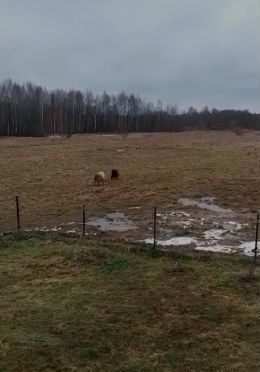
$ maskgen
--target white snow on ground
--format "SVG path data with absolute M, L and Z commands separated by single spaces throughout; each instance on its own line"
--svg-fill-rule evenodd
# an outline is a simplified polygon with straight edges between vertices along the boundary
M 223 235 L 227 232 L 227 230 L 219 229 L 211 229 L 204 232 L 204 236 L 206 240 L 219 240 L 224 239 Z
M 251 241 L 249 242 L 245 242 L 241 244 L 240 244 L 238 248 L 242 250 L 243 250 L 244 254 L 249 256 L 253 256 L 254 254 L 253 250 L 255 249 L 255 241 Z M 259 255 L 260 247 L 260 242 L 259 240 L 257 245 L 258 247 L 258 253 Z
M 216 244 L 217 245 L 207 246 L 198 246 L 195 248 L 196 250 L 205 251 L 224 253 L 231 253 L 236 251 L 235 247 L 229 246 L 224 246 Z
M 197 244 L 197 240 L 195 238 L 187 237 L 173 237 L 173 238 L 166 240 L 158 240 L 157 243 L 158 245 L 165 246 L 170 246 L 174 245 L 175 246 L 186 245 Z M 154 241 L 153 238 L 148 238 L 143 241 L 147 244 L 153 244 Z

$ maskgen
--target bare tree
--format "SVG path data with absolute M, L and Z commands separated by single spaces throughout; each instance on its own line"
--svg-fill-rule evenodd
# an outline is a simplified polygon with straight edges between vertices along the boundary
M 80 91 L 68 90 L 55 90 L 49 91 L 39 86 L 29 83 L 22 85 L 13 82 L 9 79 L 0 83 L 0 136 L 38 136 L 54 134 L 65 134 L 69 136 L 73 133 L 95 132 L 115 132 L 127 134 L 132 131 L 178 131 L 186 129 L 236 129 L 243 128 L 260 129 L 260 114 L 252 114 L 246 110 L 220 110 L 214 109 L 210 111 L 206 105 L 200 112 L 191 106 L 187 111 L 179 113 L 177 105 L 168 105 L 165 109 L 160 99 L 156 104 L 142 99 L 137 95 L 132 94 L 128 95 L 124 91 L 116 95 L 105 92 L 94 97 L 93 93 L 89 90 L 84 94 Z

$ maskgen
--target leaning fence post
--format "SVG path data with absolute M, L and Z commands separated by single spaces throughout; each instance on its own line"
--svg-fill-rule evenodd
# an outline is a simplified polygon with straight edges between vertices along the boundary
M 20 197 L 16 196 L 16 213 L 17 225 L 17 229 L 19 233 L 20 230 L 20 211 L 19 202 L 19 198 Z
M 82 234 L 84 238 L 85 235 L 85 207 L 83 204 L 82 209 Z
M 157 209 L 155 205 L 154 210 L 154 226 L 153 230 L 154 236 L 153 235 L 154 240 L 153 244 L 153 248 L 154 252 L 156 250 L 157 238 Z

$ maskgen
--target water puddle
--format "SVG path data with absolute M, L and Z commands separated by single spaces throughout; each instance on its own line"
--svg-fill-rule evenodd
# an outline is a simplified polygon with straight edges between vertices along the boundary
M 233 212 L 229 209 L 226 209 L 217 205 L 213 203 L 214 199 L 215 198 L 205 197 L 204 198 L 200 198 L 199 200 L 187 198 L 181 198 L 177 201 L 184 206 L 188 207 L 191 206 L 195 206 L 199 208 L 207 210 L 218 213 L 231 213 Z
M 90 218 L 86 224 L 90 226 L 92 226 L 103 232 L 109 231 L 120 232 L 124 232 L 138 228 L 132 223 L 132 222 L 124 213 L 118 212 L 113 212 L 115 213 L 110 213 L 105 216 L 106 217 L 100 218 Z
M 214 203 L 215 198 L 211 197 L 206 197 L 198 199 L 194 199 L 182 198 L 178 201 L 185 206 L 194 206 L 203 210 L 207 210 L 220 214 L 215 216 L 211 215 L 204 216 L 202 210 L 199 216 L 197 211 L 189 211 L 189 213 L 180 210 L 157 214 L 158 220 L 158 225 L 160 232 L 166 235 L 165 240 L 158 240 L 158 246 L 177 246 L 194 245 L 196 250 L 206 251 L 218 253 L 231 253 L 240 251 L 239 246 L 242 233 L 238 233 L 247 225 L 239 223 L 235 220 L 231 220 L 230 215 L 234 216 L 233 212 L 229 209 L 223 208 Z M 153 238 L 144 239 L 144 243 L 153 244 Z M 251 245 L 249 249 L 243 249 L 247 255 L 251 248 Z M 187 230 L 192 237 L 184 236 Z M 169 239 L 173 234 L 175 237 Z

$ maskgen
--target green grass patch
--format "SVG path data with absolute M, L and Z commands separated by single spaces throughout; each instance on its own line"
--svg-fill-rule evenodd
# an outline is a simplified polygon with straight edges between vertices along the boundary
M 113 272 L 118 271 L 122 271 L 128 268 L 129 264 L 129 262 L 125 257 L 118 255 L 111 255 L 104 261 L 103 266 L 103 267 L 106 271 Z
M 252 281 L 245 280 L 249 270 L 249 261 L 236 257 L 221 257 L 198 254 L 193 255 L 177 254 L 153 257 L 148 252 L 134 253 L 128 252 L 119 243 L 62 237 L 57 235 L 43 236 L 36 235 L 17 239 L 8 236 L 0 241 L 0 371 L 110 371 L 222 371 L 259 371 L 260 310 L 259 301 L 260 285 L 258 280 Z

